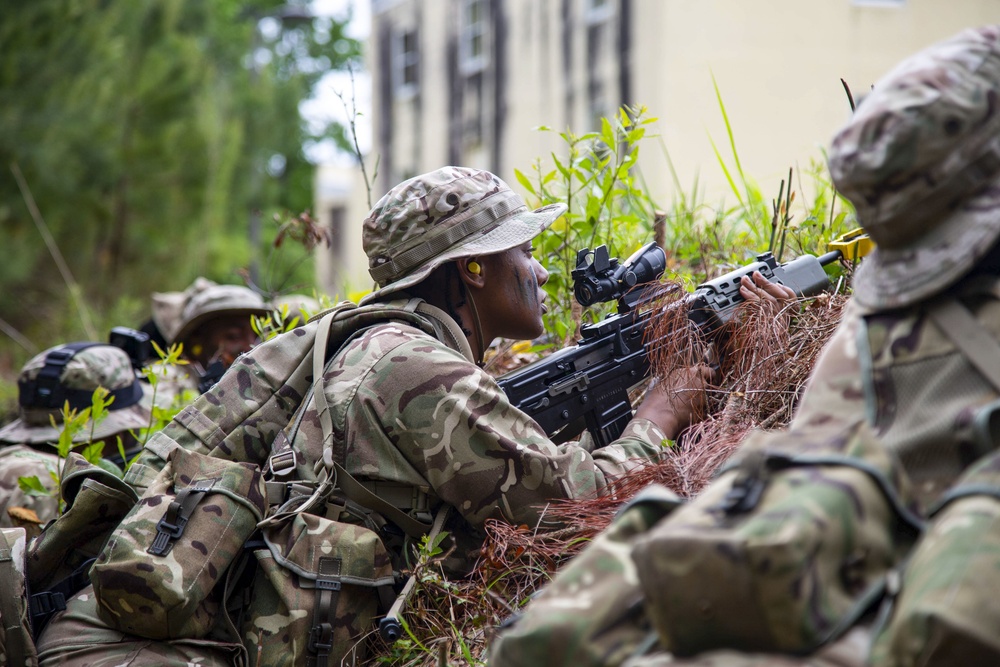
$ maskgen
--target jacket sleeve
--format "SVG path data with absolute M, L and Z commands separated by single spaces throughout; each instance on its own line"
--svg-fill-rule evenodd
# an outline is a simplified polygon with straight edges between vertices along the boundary
M 472 525 L 482 525 L 485 519 L 502 517 L 514 523 L 535 523 L 546 500 L 584 497 L 599 494 L 611 480 L 661 455 L 665 436 L 651 421 L 634 418 L 618 441 L 593 452 L 573 443 L 554 445 L 534 420 L 512 405 L 491 376 L 448 347 L 429 337 L 412 337 L 379 358 L 360 385 L 349 409 L 346 459 L 350 470 L 400 481 L 418 476 L 434 494 L 457 508 Z

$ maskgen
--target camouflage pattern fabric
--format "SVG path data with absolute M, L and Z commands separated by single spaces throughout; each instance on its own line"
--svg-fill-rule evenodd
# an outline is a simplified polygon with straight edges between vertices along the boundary
M 529 417 L 512 407 L 493 379 L 473 363 L 467 341 L 451 318 L 434 319 L 414 314 L 409 299 L 361 307 L 342 303 L 330 337 L 333 345 L 364 329 L 327 367 L 325 380 L 339 445 L 324 452 L 322 430 L 313 405 L 307 405 L 290 436 L 299 461 L 293 480 L 316 481 L 316 467 L 336 459 L 359 480 L 409 489 L 408 499 L 424 493 L 429 507 L 444 501 L 457 507 L 466 524 L 448 528 L 466 532 L 468 550 L 478 547 L 480 538 L 474 529 L 491 516 L 536 523 L 544 503 L 551 498 L 579 497 L 601 491 L 611 479 L 658 457 L 665 437 L 650 421 L 635 419 L 618 442 L 593 454 L 572 445 L 555 446 Z M 311 355 L 318 319 L 307 324 L 266 342 L 240 358 L 216 386 L 183 411 L 166 428 L 154 435 L 126 478 L 139 493 L 149 489 L 176 447 L 224 459 L 266 466 L 276 436 L 285 430 L 312 385 Z M 67 641 L 73 628 L 54 619 L 45 634 Z M 286 625 L 301 616 L 302 610 L 289 611 Z M 274 609 L 262 608 L 262 618 L 274 617 Z M 404 502 L 403 510 L 415 509 Z
M 66 462 L 60 491 L 67 506 L 62 514 L 45 526 L 41 533 L 30 542 L 28 555 L 30 587 L 35 592 L 45 591 L 58 582 L 69 576 L 87 561 L 95 557 L 112 531 L 136 502 L 136 493 L 114 474 L 90 463 L 75 452 L 71 452 Z
M 854 204 L 858 219 L 877 246 L 861 265 L 854 280 L 854 298 L 869 308 L 888 309 L 912 305 L 941 291 L 967 273 L 989 250 L 1000 234 L 1000 112 L 994 102 L 1000 88 L 1000 24 L 972 28 L 907 58 L 875 83 L 870 94 L 866 95 L 847 125 L 833 138 L 829 152 L 829 168 L 835 187 Z
M 993 453 L 973 466 L 950 490 L 941 509 L 936 511 L 927 531 L 906 564 L 902 589 L 893 606 L 891 621 L 877 637 L 872 649 L 871 661 L 886 667 L 907 667 L 915 665 L 1000 665 L 1000 607 L 995 594 L 1000 580 L 1000 453 Z
M 92 587 L 87 587 L 67 601 L 66 610 L 58 613 L 48 625 L 36 642 L 40 666 L 45 667 L 158 667 L 235 667 L 247 664 L 242 646 L 210 638 L 200 640 L 190 639 L 161 642 L 131 636 L 110 628 L 100 620 Z
M 646 598 L 646 608 L 664 647 L 682 656 L 716 648 L 801 653 L 815 650 L 836 637 L 880 599 L 885 577 L 915 540 L 922 523 L 907 508 L 897 489 L 907 487 L 894 463 L 861 420 L 851 429 L 833 437 L 792 431 L 779 434 L 756 434 L 747 439 L 737 456 L 741 460 L 686 505 L 636 540 L 631 552 L 643 589 L 658 592 Z
M 257 569 L 244 625 L 241 629 L 248 652 L 256 657 L 256 667 L 281 667 L 292 663 L 305 665 L 311 653 L 309 649 L 317 602 L 323 595 L 322 587 L 334 571 L 341 586 L 334 600 L 330 599 L 329 655 L 350 664 L 364 657 L 367 643 L 358 640 L 372 630 L 372 622 L 378 610 L 377 586 L 391 587 L 394 583 L 393 561 L 377 533 L 366 528 L 301 512 L 290 522 L 264 530 L 265 548 L 252 552 Z
M 562 569 L 550 584 L 535 596 L 523 612 L 515 615 L 501 631 L 498 639 L 491 644 L 488 662 L 492 667 L 519 667 L 523 665 L 541 665 L 573 667 L 598 667 L 621 664 L 638 652 L 653 632 L 643 606 L 644 591 L 630 554 L 634 539 L 649 530 L 682 503 L 677 496 L 662 486 L 651 486 L 635 497 L 616 517 L 610 526 Z
M 1000 392 L 971 363 L 922 308 L 867 313 L 855 303 L 845 311 L 843 320 L 822 354 L 791 425 L 791 429 L 836 429 L 847 420 L 866 414 L 882 444 L 897 456 L 913 485 L 919 511 L 926 512 L 969 465 L 995 446 L 991 435 L 978 427 L 995 411 Z M 945 297 L 958 296 L 987 330 L 1000 334 L 1000 282 L 972 280 Z
M 449 166 L 410 179 L 394 187 L 376 203 L 363 225 L 362 243 L 369 262 L 369 272 L 379 288 L 360 301 L 362 305 L 386 298 L 387 294 L 419 283 L 437 267 L 459 258 L 501 252 L 531 240 L 567 210 L 565 204 L 551 204 L 530 212 L 522 199 L 501 179 L 490 172 L 469 168 Z
M 844 428 L 846 420 L 853 420 L 866 413 L 861 353 L 864 352 L 866 365 L 868 344 L 860 345 L 859 330 L 864 324 L 861 314 L 863 310 L 855 300 L 850 300 L 844 309 L 839 325 L 821 352 L 806 384 L 790 425 L 791 430 L 806 429 L 812 431 L 827 430 L 835 432 Z
M 200 638 L 208 634 L 216 620 L 221 601 L 212 594 L 230 566 L 243 551 L 243 545 L 255 529 L 267 506 L 262 471 L 254 464 L 227 461 L 176 448 L 159 476 L 111 535 L 90 572 L 102 619 L 111 627 L 152 639 Z
M 56 491 L 56 484 L 53 475 L 58 472 L 60 462 L 57 454 L 40 451 L 26 445 L 19 445 L 0 448 L 0 527 L 13 527 L 29 519 L 12 517 L 9 510 L 20 508 L 34 512 L 37 518 L 36 525 L 43 525 L 56 517 L 58 510 L 58 501 Z M 20 477 L 36 477 L 51 495 L 40 495 L 30 494 L 21 489 L 19 482 Z
M 33 667 L 37 665 L 37 656 L 32 634 L 27 602 L 26 569 L 26 547 L 27 537 L 24 528 L 0 528 L 0 588 L 4 596 L 0 601 L 0 664 L 12 667 Z
M 649 420 L 634 419 L 617 442 L 591 453 L 573 444 L 555 446 L 532 419 L 511 405 L 493 378 L 474 364 L 469 348 L 455 349 L 415 327 L 392 323 L 369 328 L 347 346 L 327 368 L 326 384 L 336 438 L 329 455 L 359 479 L 379 480 L 421 489 L 437 500 L 453 505 L 472 526 L 481 526 L 487 518 L 503 518 L 514 523 L 536 524 L 545 501 L 558 498 L 577 498 L 598 494 L 611 480 L 660 456 L 665 435 Z M 300 478 L 312 479 L 317 462 L 325 460 L 315 406 L 308 406 L 291 444 L 301 456 L 297 470 Z
M 0 428 L 0 443 L 21 444 L 54 443 L 58 441 L 62 427 L 61 410 L 67 397 L 72 408 L 79 410 L 90 407 L 92 393 L 100 387 L 112 392 L 120 392 L 110 405 L 107 415 L 91 428 L 85 428 L 75 435 L 74 442 L 80 443 L 105 439 L 128 430 L 144 428 L 149 425 L 149 409 L 141 407 L 142 388 L 127 354 L 119 348 L 105 344 L 93 344 L 74 353 L 61 369 L 57 382 L 51 387 L 54 404 L 46 391 L 39 390 L 37 383 L 39 374 L 45 367 L 50 355 L 57 355 L 65 351 L 63 345 L 50 348 L 32 358 L 23 366 L 18 378 L 19 396 L 19 418 Z M 72 392 L 61 397 L 59 392 Z
M 681 658 L 662 650 L 653 651 L 646 655 L 628 661 L 628 667 L 866 667 L 871 664 L 868 661 L 868 651 L 871 641 L 871 630 L 866 626 L 856 626 L 841 638 L 809 656 L 795 656 L 787 654 L 742 652 L 731 650 L 719 650 L 707 651 L 692 657 Z

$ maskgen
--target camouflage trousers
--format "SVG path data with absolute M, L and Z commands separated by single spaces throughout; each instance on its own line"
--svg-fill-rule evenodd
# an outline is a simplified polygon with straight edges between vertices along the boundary
M 99 619 L 93 587 L 89 586 L 67 601 L 67 610 L 56 615 L 46 627 L 37 643 L 40 667 L 177 667 L 232 667 L 242 664 L 243 646 L 205 640 L 189 640 L 157 641 L 131 636 L 112 629 Z

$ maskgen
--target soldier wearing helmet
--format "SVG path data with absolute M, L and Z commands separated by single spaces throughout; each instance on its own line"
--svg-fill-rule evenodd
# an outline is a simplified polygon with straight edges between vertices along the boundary
M 63 429 L 62 409 L 67 405 L 78 412 L 91 408 L 94 391 L 101 387 L 107 390 L 111 401 L 106 418 L 89 423 L 73 435 L 74 449 L 88 443 L 104 443 L 103 456 L 120 466 L 124 464 L 118 451 L 119 439 L 128 457 L 140 446 L 135 434 L 150 425 L 150 412 L 140 404 L 143 390 L 127 354 L 116 346 L 94 343 L 70 343 L 51 348 L 35 356 L 23 366 L 18 380 L 19 398 L 19 417 L 0 429 L 0 526 L 11 526 L 15 520 L 43 525 L 58 514 L 56 480 L 60 475 L 61 460 L 56 454 L 56 447 Z M 35 478 L 48 494 L 27 492 L 19 482 L 19 478 Z
M 179 367 L 166 367 L 153 360 L 154 368 L 163 378 L 157 385 L 155 400 L 158 405 L 165 407 L 178 407 L 174 401 L 187 402 L 214 384 L 239 355 L 249 351 L 259 340 L 251 325 L 251 316 L 265 316 L 271 311 L 260 294 L 244 286 L 221 284 L 199 277 L 183 292 L 154 293 L 153 301 L 152 329 L 160 333 L 165 342 L 182 345 L 182 359 L 187 363 Z

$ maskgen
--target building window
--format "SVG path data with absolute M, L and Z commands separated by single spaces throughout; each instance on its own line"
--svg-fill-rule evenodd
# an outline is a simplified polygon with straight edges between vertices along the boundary
M 587 0 L 585 14 L 584 16 L 586 23 L 590 24 L 603 22 L 608 20 L 611 16 L 614 10 L 612 0 Z
M 419 59 L 417 29 L 399 32 L 393 41 L 394 50 L 393 55 L 393 72 L 394 90 L 397 97 L 406 97 L 414 95 L 418 88 L 418 67 Z
M 487 28 L 488 24 L 486 0 L 463 0 L 462 5 L 460 40 L 460 67 L 462 72 L 467 75 L 484 70 L 488 62 L 487 47 Z

